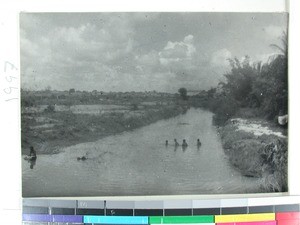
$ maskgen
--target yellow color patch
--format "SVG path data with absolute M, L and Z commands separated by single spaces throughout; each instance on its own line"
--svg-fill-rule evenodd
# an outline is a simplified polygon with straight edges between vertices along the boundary
M 245 214 L 227 215 L 216 215 L 215 218 L 215 223 L 219 223 L 236 222 L 249 222 L 266 221 L 270 221 L 275 220 L 275 213 L 259 213 L 257 214 Z

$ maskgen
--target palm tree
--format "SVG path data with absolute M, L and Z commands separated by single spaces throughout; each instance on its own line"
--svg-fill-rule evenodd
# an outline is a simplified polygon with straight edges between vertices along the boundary
M 288 56 L 288 35 L 286 31 L 285 30 L 282 34 L 281 38 L 280 36 L 281 44 L 283 46 L 280 46 L 276 44 L 271 44 L 270 46 L 280 51 L 281 54 L 280 55 L 284 56 L 286 59 Z

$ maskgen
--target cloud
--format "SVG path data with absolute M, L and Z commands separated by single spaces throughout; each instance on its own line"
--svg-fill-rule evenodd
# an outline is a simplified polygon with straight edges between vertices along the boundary
M 209 88 L 216 84 L 228 66 L 227 58 L 236 57 L 240 58 L 246 54 L 259 58 L 265 58 L 272 50 L 269 45 L 273 43 L 280 45 L 280 40 L 276 39 L 281 35 L 281 27 L 286 27 L 285 23 L 276 21 L 277 15 L 263 15 L 259 24 L 251 24 L 243 31 L 245 14 L 206 14 L 188 13 L 182 14 L 170 13 L 33 13 L 21 13 L 20 18 L 21 61 L 22 87 L 40 89 L 50 86 L 54 89 L 65 90 L 72 88 L 87 90 L 99 89 L 106 91 L 154 90 L 176 92 L 179 87 L 184 86 L 189 89 L 196 89 Z M 243 42 L 237 42 L 233 35 L 237 36 Z M 228 18 L 228 23 L 224 23 L 224 18 Z M 215 27 L 208 26 L 211 22 Z M 270 18 L 265 21 L 263 17 Z
M 158 66 L 160 62 L 159 61 L 159 55 L 157 51 L 156 51 L 153 50 L 148 53 L 141 55 L 136 55 L 135 58 L 138 65 L 143 66 L 149 66 L 153 67 L 154 66 Z
M 229 65 L 228 59 L 233 57 L 232 56 L 231 52 L 228 49 L 224 48 L 222 49 L 221 49 L 212 53 L 211 60 L 211 65 L 214 67 L 228 67 Z
M 20 45 L 22 46 L 21 49 L 21 54 L 28 57 L 34 57 L 39 56 L 39 46 L 36 44 L 32 42 L 28 39 L 25 37 L 24 37 L 20 39 Z
M 169 40 L 162 49 L 158 50 L 152 50 L 149 52 L 142 54 L 136 54 L 135 59 L 137 64 L 136 69 L 139 72 L 165 73 L 170 72 L 177 76 L 182 76 L 183 73 L 185 77 L 190 73 L 197 68 L 197 64 L 196 60 L 197 58 L 196 53 L 197 55 L 196 49 L 193 43 L 194 39 L 193 35 L 186 35 L 182 41 L 177 41 L 173 42 Z
M 120 69 L 115 71 L 107 69 L 118 65 L 125 70 L 131 70 L 132 63 L 128 61 L 132 56 L 133 47 L 132 28 L 128 20 L 110 16 L 105 23 L 99 27 L 99 24 L 83 23 L 73 26 L 49 26 L 49 33 L 40 32 L 40 22 L 37 28 L 33 24 L 26 26 L 25 24 L 21 28 L 21 56 L 22 84 L 32 89 L 37 83 L 40 89 L 50 85 L 54 88 L 62 88 L 62 86 L 57 80 L 65 84 L 77 84 L 76 83 L 86 84 L 86 77 L 89 76 L 94 79 L 93 74 L 98 74 L 94 82 L 105 80 L 108 73 L 114 74 L 120 72 Z M 37 20 L 37 18 L 30 16 L 22 22 Z M 44 78 L 47 73 L 47 79 Z M 36 81 L 31 84 L 32 80 Z
M 277 26 L 272 25 L 265 27 L 264 30 L 268 36 L 269 38 L 273 38 L 275 39 L 281 37 L 284 31 L 282 27 L 281 26 Z
M 196 50 L 195 46 L 193 44 L 193 35 L 189 35 L 185 37 L 183 41 L 179 42 L 173 42 L 169 41 L 162 51 L 159 52 L 160 61 L 162 65 L 169 65 L 173 63 L 177 63 L 191 61 L 194 54 L 195 54 Z
M 136 56 L 136 61 L 138 65 L 135 67 L 137 73 L 144 77 L 147 77 L 148 81 L 148 87 L 155 89 L 155 84 L 157 90 L 163 90 L 172 92 L 176 92 L 181 87 L 186 87 L 192 90 L 199 90 L 203 88 L 209 88 L 214 85 L 217 85 L 224 71 L 224 68 L 228 68 L 229 63 L 227 59 L 232 57 L 232 55 L 229 50 L 225 49 L 219 50 L 213 53 L 210 60 L 203 56 L 203 53 L 197 52 L 194 41 L 194 35 L 186 35 L 182 41 L 167 41 L 163 48 L 157 51 L 153 50 L 147 53 Z M 172 84 L 170 87 L 170 81 Z

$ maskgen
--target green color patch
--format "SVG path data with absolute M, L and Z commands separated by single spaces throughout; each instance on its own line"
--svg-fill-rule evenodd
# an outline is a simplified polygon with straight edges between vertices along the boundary
M 210 215 L 206 216 L 167 216 L 161 217 L 163 216 L 157 216 L 149 217 L 149 223 L 152 224 L 170 224 L 179 223 L 177 224 L 184 223 L 214 223 L 214 216 Z

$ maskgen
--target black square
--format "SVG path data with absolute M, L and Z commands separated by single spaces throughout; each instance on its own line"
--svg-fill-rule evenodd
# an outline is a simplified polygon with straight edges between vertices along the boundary
M 188 215 L 188 216 L 192 215 L 192 209 L 165 209 L 165 216 L 184 216 Z
M 161 209 L 135 209 L 135 211 L 134 215 L 137 216 L 163 216 L 163 210 Z
M 221 213 L 222 215 L 233 214 L 247 214 L 247 207 L 228 207 L 226 208 L 222 208 Z
M 109 216 L 133 216 L 133 209 L 106 209 L 106 215 Z
M 73 208 L 52 208 L 51 210 L 51 214 L 56 215 L 74 215 L 75 213 L 75 209 Z
M 220 215 L 220 208 L 195 208 L 197 209 L 193 209 L 193 215 Z
M 77 209 L 76 212 L 77 215 L 104 215 L 104 209 L 86 209 L 80 208 L 82 209 Z

